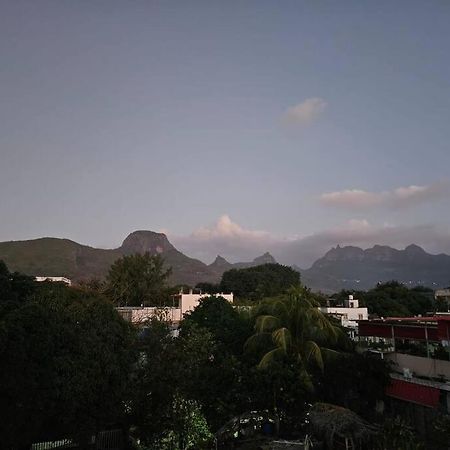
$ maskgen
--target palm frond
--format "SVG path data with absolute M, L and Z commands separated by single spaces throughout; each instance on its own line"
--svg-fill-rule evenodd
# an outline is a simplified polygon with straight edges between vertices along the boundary
M 272 333 L 272 339 L 276 346 L 283 349 L 285 353 L 288 353 L 290 348 L 291 348 L 292 342 L 291 334 L 289 330 L 288 329 L 283 327 L 276 330 Z
M 264 332 L 260 333 L 256 333 L 248 338 L 244 345 L 244 352 L 252 352 L 256 351 L 265 345 L 272 343 L 272 333 L 268 332 Z
M 314 390 L 314 385 L 312 381 L 312 379 L 310 375 L 305 369 L 301 369 L 299 373 L 299 377 L 301 385 L 308 391 L 311 392 L 315 391 Z
M 321 349 L 316 342 L 312 341 L 307 341 L 305 344 L 305 353 L 306 363 L 310 363 L 311 358 L 322 371 L 324 367 Z
M 329 361 L 333 361 L 343 357 L 347 354 L 325 347 L 321 347 L 322 358 Z
M 281 323 L 285 324 L 288 319 L 290 315 L 290 308 L 285 299 L 284 297 L 273 302 L 272 306 L 271 304 L 271 309 L 272 315 L 276 316 L 280 321 L 280 325 Z
M 275 362 L 277 358 L 281 358 L 284 354 L 283 349 L 279 348 L 276 348 L 266 353 L 262 358 L 258 366 L 259 369 L 264 369 L 268 367 Z
M 272 315 L 261 315 L 257 317 L 255 324 L 255 330 L 260 333 L 272 331 L 279 327 L 280 322 L 279 318 Z

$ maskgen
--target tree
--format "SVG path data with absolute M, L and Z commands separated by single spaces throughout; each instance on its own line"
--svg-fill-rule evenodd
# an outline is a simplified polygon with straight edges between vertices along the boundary
M 142 304 L 156 306 L 161 305 L 164 299 L 167 280 L 171 273 L 171 268 L 165 270 L 164 263 L 164 259 L 159 255 L 150 255 L 148 252 L 144 254 L 137 254 L 125 256 L 117 260 L 111 267 L 107 276 L 107 287 L 106 292 L 113 302 L 120 306 L 137 306 Z
M 210 295 L 218 294 L 220 291 L 220 285 L 207 282 L 201 282 L 196 284 L 195 288 L 201 290 L 202 293 L 212 294 Z
M 419 314 L 426 315 L 427 312 L 433 311 L 434 307 L 433 290 L 420 287 L 410 289 L 404 285 L 396 281 L 392 281 L 385 283 L 381 283 L 363 295 L 363 299 L 371 314 L 375 314 L 381 317 L 396 317 L 417 315 Z
M 343 406 L 352 410 L 368 419 L 373 419 L 369 416 L 375 413 L 377 402 L 385 399 L 385 389 L 390 383 L 390 365 L 388 361 L 379 358 L 370 353 L 359 353 L 353 350 L 344 353 L 337 359 L 332 359 L 327 362 L 322 373 L 316 374 L 317 395 L 322 401 Z
M 360 300 L 360 304 L 368 308 L 369 313 L 381 317 L 403 317 L 417 315 L 421 314 L 425 315 L 441 306 L 434 301 L 434 293 L 432 289 L 421 286 L 410 288 L 396 281 L 391 281 L 384 283 L 380 283 L 375 287 L 367 291 L 357 291 L 343 290 L 335 294 L 330 298 L 341 304 L 351 294 Z
M 434 433 L 431 434 L 431 440 L 435 446 L 435 448 L 445 448 L 445 445 L 448 448 L 450 440 L 450 415 L 439 414 L 433 421 L 433 425 Z
M 203 364 L 201 372 L 196 376 L 185 378 L 190 381 L 185 386 L 185 391 L 190 398 L 194 399 L 201 405 L 208 423 L 213 430 L 217 430 L 223 423 L 231 417 L 246 410 L 250 403 L 249 384 L 245 383 L 249 372 L 243 357 L 243 346 L 248 337 L 252 334 L 252 326 L 249 314 L 239 312 L 227 301 L 221 297 L 207 297 L 200 300 L 199 304 L 193 311 L 186 315 L 181 325 L 180 338 L 185 341 L 183 353 L 188 354 L 193 354 L 192 344 L 200 347 L 202 340 L 209 335 L 211 342 L 210 353 L 207 363 Z M 202 380 L 209 380 L 205 384 Z
M 339 339 L 344 339 L 341 329 L 333 324 L 317 307 L 318 305 L 310 298 L 308 289 L 303 287 L 290 290 L 287 296 L 263 306 L 263 310 L 257 316 L 255 326 L 256 333 L 246 341 L 246 348 L 251 350 L 262 344 L 268 347 L 269 351 L 264 351 L 258 365 L 261 368 L 267 368 L 275 361 L 285 358 L 289 358 L 297 364 L 299 372 L 299 379 L 312 390 L 312 380 L 310 376 L 310 369 L 317 368 L 323 371 L 324 363 L 324 355 L 337 353 L 326 346 L 335 345 Z
M 398 416 L 396 417 L 387 419 L 383 425 L 382 429 L 381 429 L 376 442 L 375 449 L 380 450 L 390 449 L 395 450 L 421 450 L 425 448 L 419 440 L 417 435 L 413 428 L 403 419 Z M 445 447 L 437 447 L 441 449 Z M 435 437 L 433 433 L 433 438 Z M 448 433 L 446 437 L 448 438 Z
M 211 333 L 216 343 L 224 347 L 220 350 L 233 354 L 241 354 L 244 343 L 252 333 L 251 328 L 251 322 L 248 314 L 238 312 L 230 302 L 219 296 L 211 296 L 202 298 L 196 308 L 192 311 L 186 314 L 181 326 L 182 331 L 194 324 L 199 327 L 204 328 Z
M 299 286 L 300 282 L 300 274 L 290 267 L 277 264 L 265 264 L 257 266 L 243 269 L 231 269 L 223 274 L 220 286 L 222 292 L 232 292 L 241 298 L 247 298 L 252 300 L 261 299 L 265 297 L 270 297 L 284 293 L 292 286 Z
M 134 390 L 130 406 L 132 413 L 131 422 L 134 426 L 134 432 L 141 442 L 153 448 L 199 448 L 199 442 L 210 436 L 203 415 L 203 406 L 206 402 L 199 403 L 193 395 L 197 386 L 212 384 L 207 375 L 208 368 L 213 362 L 212 357 L 214 344 L 210 333 L 201 328 L 193 327 L 178 338 L 173 338 L 167 323 L 152 318 L 140 342 L 140 358 L 133 375 Z
M 0 373 L 0 401 L 1 415 L 0 430 L 5 448 L 14 449 L 44 440 L 63 438 L 72 438 L 82 444 L 96 432 L 108 426 L 124 423 L 126 412 L 125 408 L 130 388 L 128 375 L 135 360 L 134 345 L 134 332 L 130 325 L 123 321 L 109 302 L 94 296 L 89 296 L 75 289 L 51 283 L 36 284 L 34 292 L 0 312 L 0 359 L 3 367 Z
M 98 278 L 92 278 L 85 280 L 81 280 L 77 285 L 77 287 L 85 292 L 89 293 L 104 294 L 106 289 L 105 281 Z
M 11 273 L 4 262 L 0 259 L 0 305 L 4 307 L 8 303 L 12 303 L 24 301 L 35 289 L 37 285 L 33 277 L 28 276 L 17 272 Z
M 209 444 L 213 435 L 210 431 L 207 423 L 200 407 L 196 401 L 191 400 L 187 400 L 177 395 L 173 400 L 171 421 L 172 427 L 158 440 L 157 445 L 158 450 L 171 450 L 175 448 L 181 450 L 195 450 L 211 448 Z
M 130 421 L 135 429 L 135 434 L 144 444 L 150 444 L 171 428 L 172 407 L 177 385 L 177 379 L 175 347 L 174 341 L 170 333 L 170 329 L 167 323 L 154 318 L 149 321 L 138 343 L 140 357 L 132 374 L 133 390 L 129 407 L 131 412 Z

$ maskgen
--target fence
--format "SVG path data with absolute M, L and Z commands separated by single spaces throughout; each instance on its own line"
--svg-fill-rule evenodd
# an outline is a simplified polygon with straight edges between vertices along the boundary
M 92 436 L 90 449 L 95 450 L 123 450 L 125 447 L 124 433 L 120 428 L 115 430 L 110 430 L 98 432 L 96 436 Z M 32 444 L 30 450 L 62 450 L 67 449 L 76 450 L 80 450 L 78 445 L 70 439 L 62 439 L 60 440 L 36 443 Z
M 63 449 L 76 448 L 76 444 L 74 444 L 72 440 L 68 439 L 61 439 L 63 440 L 53 441 L 47 442 L 35 443 L 31 445 L 31 450 L 42 450 Z

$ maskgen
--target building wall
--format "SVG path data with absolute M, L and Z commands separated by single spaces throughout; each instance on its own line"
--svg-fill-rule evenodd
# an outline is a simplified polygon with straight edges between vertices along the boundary
M 118 307 L 117 310 L 120 315 L 126 320 L 132 323 L 137 324 L 143 323 L 149 320 L 154 317 L 161 318 L 173 322 L 179 322 L 182 316 L 180 308 L 175 308 L 137 307 Z
M 440 289 L 435 291 L 435 298 L 439 298 L 439 297 L 447 299 L 450 299 L 450 289 Z
M 40 276 L 36 276 L 35 279 L 35 281 L 40 282 L 50 281 L 51 282 L 61 282 L 66 284 L 70 286 L 72 284 L 71 280 L 65 277 L 60 277 Z
M 417 376 L 436 378 L 442 375 L 450 381 L 450 361 L 441 360 L 416 356 L 394 352 L 396 353 L 386 354 L 385 358 L 390 360 L 397 364 L 399 371 L 403 371 L 404 368 L 409 369 Z
M 335 315 L 341 317 L 341 322 L 343 326 L 356 326 L 358 320 L 368 320 L 368 312 L 367 308 L 339 307 L 320 307 L 320 309 L 323 313 L 328 314 Z
M 191 293 L 187 294 L 178 294 L 179 305 L 182 315 L 192 310 L 198 305 L 201 298 L 205 298 L 210 296 L 210 294 L 204 294 Z M 222 294 L 217 294 L 217 297 L 221 297 L 233 304 L 233 294 L 226 294 L 220 293 Z
M 137 324 L 145 322 L 153 317 L 157 317 L 175 323 L 179 322 L 187 312 L 191 311 L 198 305 L 201 298 L 208 297 L 211 295 L 207 294 L 196 294 L 190 293 L 188 294 L 178 294 L 175 298 L 177 302 L 177 306 L 171 307 L 164 307 L 160 308 L 156 307 L 120 307 L 116 308 L 120 315 L 127 321 Z M 224 298 L 231 303 L 233 302 L 233 294 L 219 294 L 217 295 Z

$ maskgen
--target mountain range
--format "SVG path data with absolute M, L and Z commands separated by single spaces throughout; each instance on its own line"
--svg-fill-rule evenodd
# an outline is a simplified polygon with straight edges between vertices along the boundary
M 413 244 L 408 246 L 403 251 L 388 246 L 376 245 L 371 248 L 364 250 L 358 247 L 350 246 L 332 248 L 321 258 L 314 262 L 311 268 L 301 272 L 304 282 L 313 289 L 325 291 L 336 291 L 342 289 L 368 289 L 380 282 L 396 280 L 410 286 L 421 285 L 436 288 L 450 285 L 450 256 L 445 254 L 433 255 L 426 252 L 419 246 Z
M 271 254 L 266 253 L 249 262 L 231 263 L 221 256 L 217 256 L 213 263 L 208 265 L 199 260 L 191 258 L 180 252 L 170 243 L 165 234 L 148 231 L 136 231 L 127 236 L 120 247 L 113 249 L 100 249 L 82 245 L 71 240 L 55 238 L 42 238 L 33 240 L 0 242 L 0 259 L 5 261 L 11 271 L 19 271 L 27 274 L 41 276 L 66 276 L 76 282 L 92 278 L 104 278 L 113 262 L 122 256 L 137 253 L 161 254 L 173 271 L 170 282 L 174 284 L 187 284 L 193 286 L 199 282 L 218 282 L 225 271 L 234 268 L 242 268 L 276 262 Z M 303 282 L 313 289 L 328 292 L 337 291 L 341 289 L 369 289 L 377 283 L 395 279 L 409 285 L 423 285 L 436 288 L 450 285 L 450 256 L 444 254 L 430 255 L 417 245 L 411 245 L 400 251 L 388 246 L 377 245 L 368 249 L 350 246 L 332 248 L 308 269 L 304 270 L 294 267 L 301 272 Z
M 254 266 L 266 263 L 276 263 L 275 259 L 268 253 L 256 258 L 252 261 L 233 264 L 218 256 L 212 264 L 208 265 L 196 259 L 190 258 L 179 251 L 170 243 L 165 234 L 148 231 L 136 231 L 127 236 L 120 247 L 113 249 L 99 249 L 80 244 L 70 240 L 49 237 L 31 240 L 0 242 L 0 260 L 4 261 L 10 270 L 37 276 L 65 276 L 76 282 L 93 278 L 104 278 L 113 262 L 117 259 L 125 255 L 148 252 L 153 255 L 160 254 L 164 257 L 166 264 L 172 268 L 171 284 L 187 284 L 193 286 L 200 282 L 208 282 L 215 283 L 219 282 L 224 271 L 234 268 L 241 268 Z

